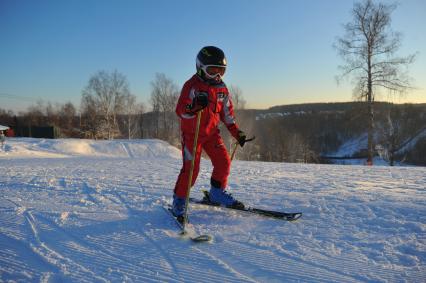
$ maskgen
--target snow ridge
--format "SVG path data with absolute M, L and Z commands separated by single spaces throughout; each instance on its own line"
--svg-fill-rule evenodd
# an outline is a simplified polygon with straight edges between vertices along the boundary
M 125 140 L 103 141 L 98 141 L 82 139 L 46 139 L 24 138 L 11 138 L 6 141 L 5 150 L 0 151 L 0 158 L 5 157 L 21 158 L 34 157 L 50 158 L 73 157 L 102 157 L 121 158 L 125 157 L 136 158 L 180 158 L 180 151 L 176 148 L 163 141 L 157 140 Z

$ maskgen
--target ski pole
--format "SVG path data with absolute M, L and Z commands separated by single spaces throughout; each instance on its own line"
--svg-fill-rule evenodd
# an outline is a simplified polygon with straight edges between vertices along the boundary
M 188 184 L 187 194 L 185 202 L 184 220 L 183 225 L 183 229 L 182 233 L 185 234 L 186 232 L 185 228 L 188 221 L 188 209 L 190 192 L 192 185 L 192 181 L 193 171 L 195 166 L 195 162 L 196 156 L 199 131 L 201 119 L 201 115 L 203 110 L 202 110 L 197 113 L 197 119 L 195 132 L 193 149 L 192 154 L 191 166 L 190 168 Z
M 231 163 L 234 158 L 237 148 L 239 144 L 239 143 L 237 140 L 234 145 L 234 147 L 231 154 Z M 254 137 L 245 140 L 245 142 L 249 142 L 254 140 L 255 138 L 255 136 L 252 136 Z
M 234 147 L 231 154 L 231 163 L 233 161 L 237 148 L 239 143 L 237 142 L 239 141 L 235 142 Z

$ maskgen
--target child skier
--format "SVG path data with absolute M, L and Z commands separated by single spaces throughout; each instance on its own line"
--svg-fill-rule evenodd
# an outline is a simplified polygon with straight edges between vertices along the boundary
M 239 129 L 235 120 L 232 101 L 227 88 L 222 80 L 227 64 L 224 52 L 219 48 L 212 46 L 206 46 L 199 51 L 196 60 L 196 67 L 197 73 L 190 78 L 184 85 L 176 107 L 176 113 L 180 119 L 181 124 L 183 165 L 177 180 L 174 190 L 172 212 L 179 220 L 183 221 L 190 171 L 192 159 L 195 158 L 191 187 L 195 183 L 199 170 L 202 149 L 210 157 L 213 167 L 211 178 L 210 201 L 216 204 L 230 207 L 241 208 L 245 206 L 225 190 L 230 170 L 230 158 L 217 126 L 221 120 L 242 148 L 246 141 L 246 134 Z M 196 151 L 196 155 L 192 157 L 198 111 L 202 111 Z

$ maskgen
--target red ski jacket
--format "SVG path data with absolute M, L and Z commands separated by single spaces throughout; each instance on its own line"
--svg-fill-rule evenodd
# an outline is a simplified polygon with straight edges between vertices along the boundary
M 190 111 L 189 107 L 192 103 L 193 99 L 198 92 L 206 92 L 208 95 L 208 106 L 203 111 L 201 117 L 201 121 L 199 133 L 199 137 L 207 137 L 216 132 L 219 122 L 222 121 L 226 126 L 234 138 L 238 138 L 238 127 L 235 120 L 233 105 L 227 88 L 225 84 L 211 85 L 203 81 L 198 75 L 195 75 L 185 83 L 181 92 L 176 108 L 176 114 L 181 118 L 181 131 L 185 134 L 190 134 L 194 135 L 196 126 L 197 115 Z

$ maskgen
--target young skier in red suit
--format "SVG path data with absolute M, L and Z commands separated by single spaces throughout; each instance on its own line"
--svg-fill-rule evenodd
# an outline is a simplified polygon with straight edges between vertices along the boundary
M 218 126 L 221 120 L 235 139 L 243 146 L 246 140 L 246 135 L 239 129 L 235 119 L 232 101 L 228 89 L 222 80 L 227 66 L 227 62 L 223 50 L 213 46 L 206 46 L 199 51 L 196 60 L 197 73 L 190 78 L 184 85 L 177 104 L 176 113 L 180 119 L 182 139 L 182 148 L 183 164 L 174 189 L 172 213 L 178 218 L 182 219 L 185 209 L 185 201 L 188 191 L 189 173 L 192 159 L 195 158 L 191 187 L 195 183 L 199 170 L 202 149 L 210 157 L 213 167 L 211 178 L 210 201 L 220 205 L 232 207 L 241 207 L 245 206 L 226 191 L 227 181 L 230 171 L 230 158 L 219 131 Z M 196 151 L 196 155 L 192 157 L 197 119 L 197 112 L 202 110 Z

